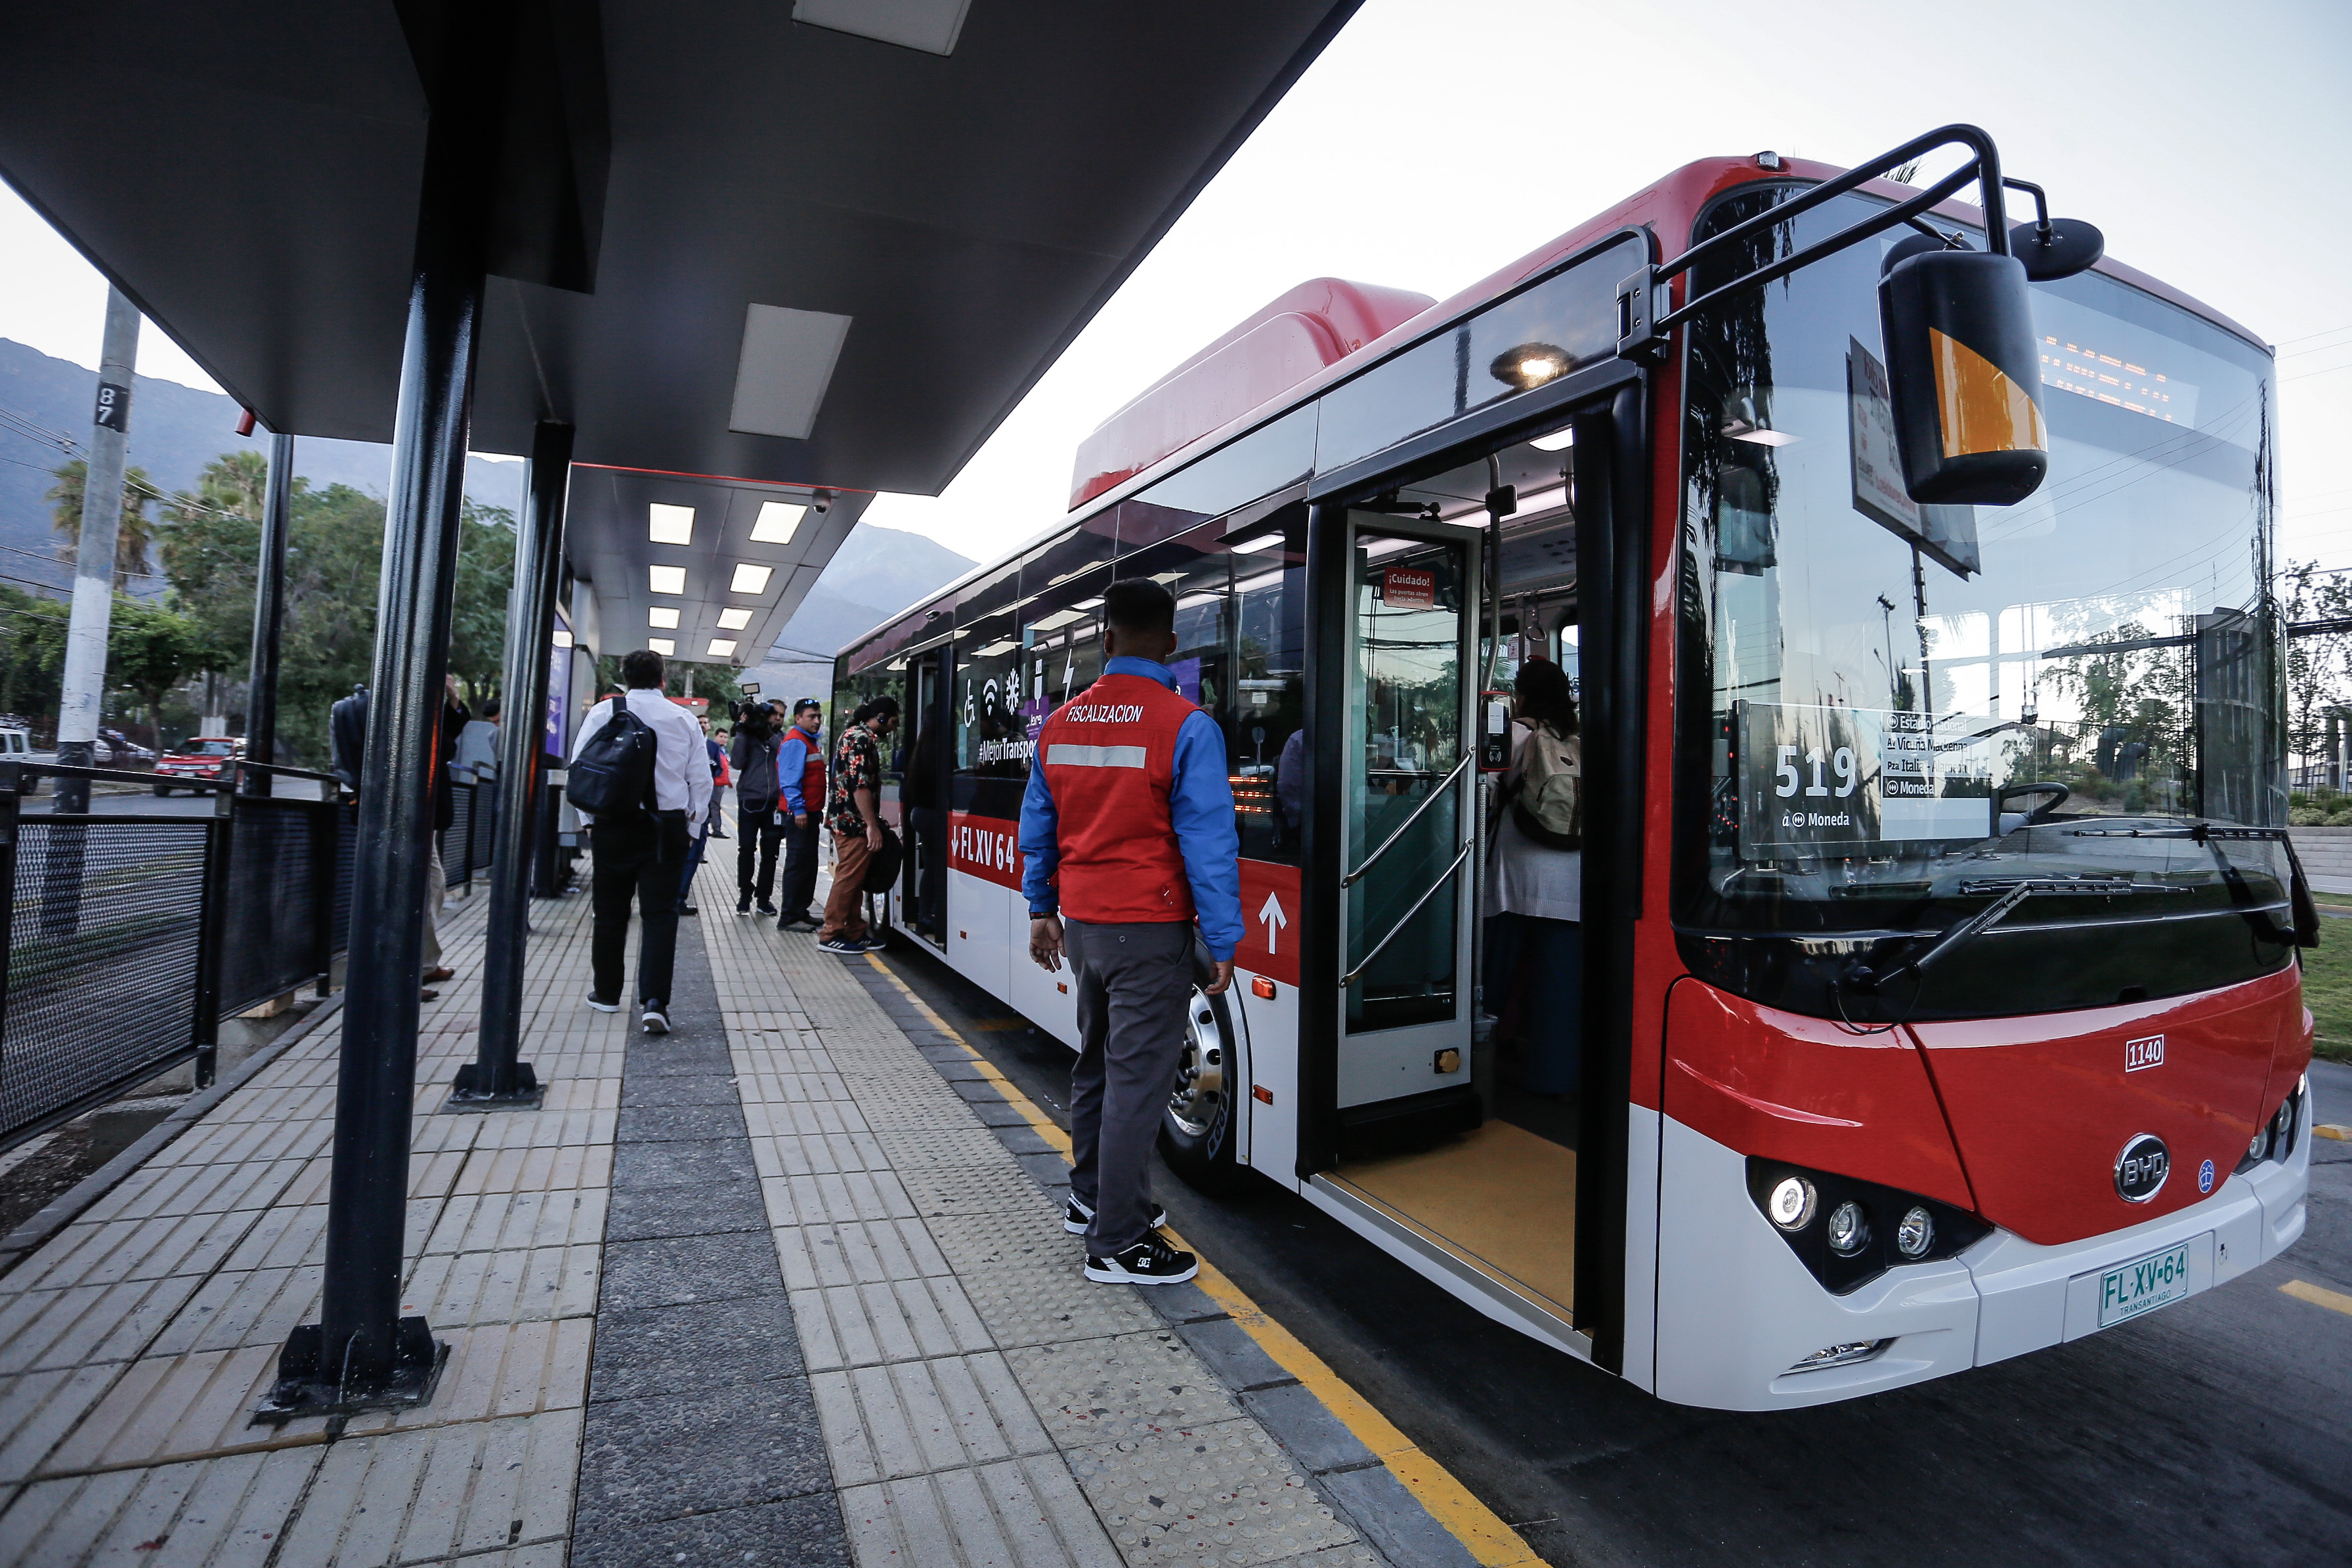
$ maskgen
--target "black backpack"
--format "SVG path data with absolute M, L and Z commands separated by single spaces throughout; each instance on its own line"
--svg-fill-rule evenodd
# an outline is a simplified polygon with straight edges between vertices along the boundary
M 655 764 L 658 740 L 653 729 L 630 711 L 623 698 L 614 697 L 612 719 L 591 738 L 569 767 L 564 797 L 577 810 L 592 817 L 619 819 L 635 811 L 655 810 Z
M 899 836 L 887 823 L 882 826 L 884 843 L 880 849 L 870 851 L 860 891 L 868 894 L 886 894 L 898 881 L 903 862 L 904 847 Z

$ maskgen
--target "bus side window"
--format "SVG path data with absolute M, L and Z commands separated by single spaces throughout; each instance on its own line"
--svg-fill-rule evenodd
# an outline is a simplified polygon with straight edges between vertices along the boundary
M 1304 572 L 1306 507 L 1295 502 L 1254 517 L 1246 511 L 1217 519 L 1120 559 L 1118 577 L 1145 576 L 1165 583 L 1176 597 L 1178 646 L 1170 663 L 1181 691 L 1214 716 L 1224 735 L 1243 858 L 1297 862 L 1303 790 Z
M 1020 711 L 1027 738 L 1033 743 L 1051 713 L 1093 684 L 1102 671 L 1100 606 L 1113 549 L 1108 513 L 1098 527 L 1087 523 L 1024 560 L 1023 570 L 1024 601 L 1019 632 L 1022 667 Z

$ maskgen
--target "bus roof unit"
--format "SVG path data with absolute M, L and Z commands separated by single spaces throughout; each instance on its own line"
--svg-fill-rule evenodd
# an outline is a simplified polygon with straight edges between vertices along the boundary
M 1419 293 L 1325 277 L 1297 285 L 1196 353 L 1107 419 L 1078 447 L 1069 505 L 1073 510 L 1252 409 L 1256 408 L 1428 309 L 1435 301 Z

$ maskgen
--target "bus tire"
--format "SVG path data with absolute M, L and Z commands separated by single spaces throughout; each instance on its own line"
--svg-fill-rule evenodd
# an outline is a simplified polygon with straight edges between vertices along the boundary
M 1195 979 L 1188 998 L 1184 1047 L 1168 1104 L 1164 1109 L 1158 1142 L 1170 1167 L 1191 1186 L 1213 1196 L 1233 1192 L 1242 1185 L 1245 1175 L 1236 1157 L 1236 1111 L 1232 1086 L 1242 1082 L 1239 1039 L 1226 997 L 1208 998 L 1203 988 L 1214 972 L 1204 953 L 1195 947 Z

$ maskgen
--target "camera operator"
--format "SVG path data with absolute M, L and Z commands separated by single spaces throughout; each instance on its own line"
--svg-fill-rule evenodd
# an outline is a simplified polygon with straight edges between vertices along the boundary
M 758 913 L 773 917 L 778 912 L 772 899 L 778 852 L 784 831 L 779 812 L 780 800 L 777 768 L 778 742 L 769 706 L 756 702 L 744 702 L 737 712 L 735 731 L 727 755 L 736 776 L 740 835 L 738 852 L 739 893 L 737 914 L 751 914 L 756 898 Z

